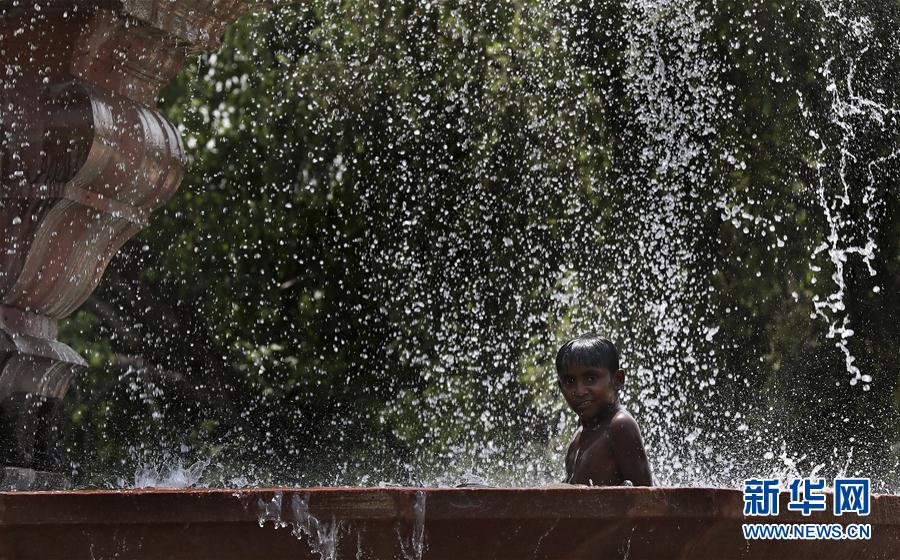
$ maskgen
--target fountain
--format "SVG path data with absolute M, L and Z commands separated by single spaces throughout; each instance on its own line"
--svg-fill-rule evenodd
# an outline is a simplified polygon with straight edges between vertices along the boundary
M 745 541 L 740 537 L 741 497 L 738 490 L 703 488 L 506 488 L 321 488 L 210 490 L 38 491 L 63 488 L 68 484 L 54 456 L 53 416 L 84 359 L 57 338 L 57 322 L 77 310 L 97 286 L 112 257 L 176 191 L 184 175 L 186 152 L 177 128 L 155 109 L 156 97 L 191 54 L 214 51 L 224 27 L 250 8 L 277 3 L 245 0 L 1 0 L 0 5 L 0 139 L 0 202 L 0 297 L 0 460 L 4 468 L 1 486 L 14 492 L 0 494 L 0 556 L 19 558 L 96 557 L 325 558 L 595 557 L 842 558 L 854 555 L 888 559 L 900 546 L 900 497 L 884 495 L 873 498 L 872 540 L 807 543 L 800 541 Z M 824 511 L 808 517 L 786 512 L 778 520 L 787 523 L 839 523 L 844 521 Z M 670 195 L 658 184 L 659 198 Z M 820 305 L 822 314 L 835 311 Z M 674 277 L 673 287 L 685 281 Z

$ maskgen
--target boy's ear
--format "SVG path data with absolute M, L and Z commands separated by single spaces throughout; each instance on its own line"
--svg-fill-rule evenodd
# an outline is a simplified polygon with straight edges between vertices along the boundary
M 613 373 L 613 383 L 616 390 L 620 390 L 624 387 L 625 375 L 625 369 L 620 369 Z

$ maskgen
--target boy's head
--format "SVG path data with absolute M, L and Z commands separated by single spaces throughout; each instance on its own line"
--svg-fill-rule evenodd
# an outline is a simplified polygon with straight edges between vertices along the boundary
M 611 341 L 594 334 L 585 334 L 566 342 L 560 349 L 557 354 L 555 363 L 558 375 L 562 375 L 570 365 L 577 364 L 606 369 L 612 372 L 619 370 L 619 352 Z
M 593 334 L 588 334 L 570 340 L 561 347 L 556 357 L 556 365 L 559 386 L 569 406 L 583 421 L 596 417 L 618 401 L 618 392 L 624 384 L 625 373 L 619 366 L 619 354 L 614 344 L 608 340 Z

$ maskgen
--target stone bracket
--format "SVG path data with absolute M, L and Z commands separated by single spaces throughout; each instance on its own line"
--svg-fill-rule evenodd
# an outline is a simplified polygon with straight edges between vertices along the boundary
M 25 334 L 13 334 L 0 330 L 0 396 L 16 393 L 27 393 L 50 398 L 62 399 L 72 378 L 79 369 L 88 366 L 82 357 L 68 346 L 58 341 L 39 338 Z

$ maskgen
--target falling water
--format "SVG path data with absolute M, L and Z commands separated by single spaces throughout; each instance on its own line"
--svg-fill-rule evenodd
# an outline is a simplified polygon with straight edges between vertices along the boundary
M 877 178 L 900 153 L 895 144 L 883 155 L 871 157 L 857 139 L 868 129 L 879 130 L 889 134 L 897 129 L 900 108 L 886 105 L 881 100 L 886 92 L 879 88 L 871 89 L 859 75 L 866 72 L 858 67 L 866 64 L 863 57 L 871 50 L 874 37 L 870 16 L 853 14 L 854 10 L 839 3 L 822 0 L 821 4 L 827 24 L 841 39 L 841 56 L 830 56 L 819 70 L 831 95 L 830 122 L 838 131 L 837 146 L 840 155 L 837 162 L 817 162 L 818 180 L 814 190 L 828 223 L 828 236 L 813 252 L 810 267 L 818 273 L 822 269 L 816 262 L 827 256 L 832 268 L 832 291 L 824 296 L 814 295 L 814 318 L 820 318 L 828 323 L 827 338 L 832 339 L 844 355 L 851 386 L 863 381 L 863 390 L 869 391 L 872 376 L 863 372 L 856 365 L 848 341 L 854 334 L 844 301 L 846 286 L 846 264 L 848 259 L 860 258 L 871 277 L 878 275 L 875 260 L 878 248 L 875 238 L 878 224 L 883 217 L 883 204 L 876 185 Z M 810 128 L 809 135 L 820 142 L 819 154 L 825 155 L 830 148 L 815 128 Z M 854 208 L 864 208 L 863 216 L 854 216 Z M 872 289 L 877 293 L 881 290 L 877 283 Z M 828 185 L 837 180 L 839 185 Z M 828 171 L 829 165 L 837 169 Z

